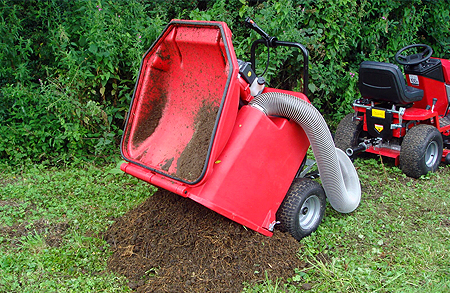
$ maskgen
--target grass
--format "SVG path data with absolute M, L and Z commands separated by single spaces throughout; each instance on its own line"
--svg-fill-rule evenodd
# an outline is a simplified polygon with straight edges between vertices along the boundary
M 268 279 L 255 287 L 245 287 L 245 292 L 357 292 L 448 292 L 450 288 L 450 263 L 447 258 L 450 253 L 450 188 L 449 183 L 450 167 L 443 167 L 438 172 L 416 179 L 407 178 L 398 168 L 373 157 L 355 161 L 363 191 L 361 204 L 356 211 L 350 214 L 338 214 L 328 205 L 325 220 L 313 235 L 302 240 L 299 257 L 308 260 L 308 265 L 295 270 L 287 283 Z M 21 171 L 3 165 L 0 172 L 0 276 L 0 292 L 128 292 L 127 279 L 106 271 L 106 261 L 111 253 L 101 235 L 114 220 L 146 199 L 154 191 L 148 184 L 121 173 L 117 166 L 97 166 L 50 168 L 35 165 Z
M 347 215 L 337 213 L 328 205 L 326 217 L 315 233 L 310 237 L 303 239 L 300 257 L 308 259 L 309 265 L 296 271 L 291 280 L 281 289 L 274 292 L 300 292 L 299 288 L 306 285 L 310 292 L 450 292 L 450 263 L 448 259 L 450 252 L 450 169 L 444 166 L 436 173 L 429 174 L 418 179 L 407 178 L 397 167 L 383 163 L 380 159 L 371 158 L 355 162 L 361 181 L 363 194 L 361 204 L 355 212 Z M 255 287 L 253 292 L 273 292 L 274 285 L 267 281 L 259 287 Z
M 0 261 L 0 292 L 127 292 L 127 282 L 123 277 L 105 272 L 107 259 L 110 253 L 105 241 L 101 240 L 101 233 L 105 231 L 115 218 L 120 216 L 146 199 L 153 191 L 149 185 L 121 173 L 116 166 L 75 168 L 47 169 L 38 165 L 25 170 L 15 170 L 9 167 L 3 167 L 0 176 Z

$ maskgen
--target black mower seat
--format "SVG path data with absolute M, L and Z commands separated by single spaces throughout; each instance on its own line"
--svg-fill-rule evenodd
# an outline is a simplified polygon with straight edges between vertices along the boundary
M 361 95 L 365 98 L 390 102 L 396 104 L 408 104 L 422 99 L 424 94 L 423 90 L 412 87 L 407 85 L 402 73 L 398 66 L 394 64 L 381 62 L 369 61 L 364 61 L 360 64 L 359 75 L 359 88 Z

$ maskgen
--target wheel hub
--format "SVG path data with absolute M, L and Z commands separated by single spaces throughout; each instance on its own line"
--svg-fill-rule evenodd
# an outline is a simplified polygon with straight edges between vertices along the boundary
M 428 146 L 425 153 L 425 162 L 427 166 L 431 168 L 435 163 L 438 158 L 437 158 L 439 151 L 438 145 L 436 141 L 432 141 Z
M 304 207 L 302 210 L 302 214 L 305 215 L 308 213 L 308 207 Z
M 308 229 L 314 225 L 319 217 L 320 217 L 320 202 L 319 198 L 315 195 L 313 195 L 306 199 L 302 206 L 300 210 L 299 218 L 299 222 L 300 226 L 304 229 Z

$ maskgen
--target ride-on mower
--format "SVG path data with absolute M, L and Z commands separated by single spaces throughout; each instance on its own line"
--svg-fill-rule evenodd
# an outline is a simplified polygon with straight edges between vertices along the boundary
M 389 63 L 369 61 L 364 61 L 360 64 L 359 73 L 359 89 L 362 97 L 353 103 L 354 112 L 347 115 L 338 125 L 335 136 L 336 147 L 341 148 L 351 157 L 362 151 L 393 158 L 396 165 L 400 165 L 401 170 L 408 176 L 416 178 L 427 173 L 436 171 L 441 161 L 446 163 L 450 163 L 450 117 L 449 113 L 450 93 L 450 61 L 432 57 L 433 50 L 430 46 L 422 44 L 413 44 L 400 49 L 395 56 L 395 60 L 404 67 L 406 82 L 402 72 L 397 65 Z
M 126 162 L 121 165 L 121 170 L 154 185 L 195 201 L 243 225 L 270 237 L 276 225 L 299 240 L 316 230 L 324 215 L 326 198 L 335 209 L 343 213 L 350 213 L 359 205 L 361 193 L 359 180 L 352 162 L 344 152 L 335 148 L 330 132 L 323 118 L 307 99 L 308 65 L 308 52 L 301 44 L 279 41 L 265 33 L 252 20 L 246 19 L 246 25 L 260 34 L 263 38 L 254 42 L 251 49 L 251 59 L 253 63 L 241 61 L 236 58 L 231 38 L 231 32 L 224 22 L 172 20 L 143 57 L 121 144 L 121 153 Z M 255 63 L 256 49 L 259 43 L 271 48 L 285 46 L 297 48 L 303 55 L 303 93 L 275 89 L 266 86 L 264 78 L 255 76 Z M 309 178 L 307 153 L 310 143 L 315 156 L 322 184 Z

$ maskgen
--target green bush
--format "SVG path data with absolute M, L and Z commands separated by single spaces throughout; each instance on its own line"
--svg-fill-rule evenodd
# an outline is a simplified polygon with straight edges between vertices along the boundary
M 5 37 L 9 42 L 2 45 L 7 49 L 0 55 L 2 80 L 6 81 L 0 91 L 2 108 L 0 114 L 2 130 L 10 130 L 6 141 L 1 141 L 0 158 L 15 164 L 27 159 L 34 161 L 46 161 L 53 164 L 58 161 L 89 160 L 95 159 L 110 160 L 112 154 L 118 153 L 117 145 L 120 139 L 121 130 L 130 101 L 141 56 L 159 34 L 163 27 L 163 23 L 158 14 L 151 18 L 152 12 L 145 10 L 149 7 L 137 1 L 104 2 L 86 1 L 3 1 L 4 7 L 1 20 L 9 25 L 4 27 Z M 38 35 L 46 34 L 44 40 L 40 40 L 37 50 L 32 43 L 39 38 L 34 35 L 27 40 L 18 35 L 25 30 L 25 20 L 20 18 L 35 19 L 33 24 L 40 28 L 44 22 L 47 26 Z
M 1 99 L 2 118 L 3 122 L 0 126 L 0 131 L 2 135 L 0 142 L 0 153 L 1 157 L 6 159 L 13 163 L 18 163 L 28 158 L 38 161 L 50 159 L 54 159 L 65 158 L 57 154 L 60 152 L 67 153 L 67 145 L 65 142 L 65 136 L 61 123 L 55 113 L 49 109 L 48 103 L 42 98 L 38 89 L 19 85 L 7 85 L 2 88 Z
M 106 146 L 113 140 L 114 134 L 108 129 L 107 114 L 93 101 L 88 101 L 84 106 L 76 100 L 70 99 L 73 94 L 54 90 L 54 85 L 44 85 L 36 88 L 28 87 L 19 84 L 15 85 L 7 85 L 2 88 L 0 98 L 1 115 L 3 122 L 0 126 L 2 137 L 0 141 L 0 157 L 7 160 L 11 164 L 21 164 L 28 161 L 39 162 L 45 162 L 54 164 L 58 162 L 74 161 L 83 157 L 87 160 L 98 158 L 107 159 L 107 155 L 112 155 L 112 150 Z M 90 121 L 90 117 L 103 117 L 103 120 Z
M 8 83 L 13 83 L 19 81 L 29 81 L 32 77 L 33 56 L 36 49 L 34 42 L 39 36 L 30 32 L 27 26 L 29 14 L 27 10 L 22 5 L 11 5 L 10 1 L 1 0 L 0 3 L 0 87 Z
M 249 2 L 244 2 L 240 12 L 241 16 L 250 15 L 271 35 L 278 36 L 280 40 L 295 41 L 305 44 L 310 52 L 310 72 L 309 97 L 315 106 L 319 107 L 331 125 L 336 125 L 345 114 L 351 111 L 351 104 L 358 96 L 357 81 L 359 64 L 364 60 L 394 62 L 393 57 L 400 48 L 413 43 L 426 43 L 432 46 L 437 57 L 450 57 L 449 39 L 450 35 L 447 24 L 450 20 L 448 8 L 444 1 L 424 1 L 420 0 L 404 1 L 362 1 L 344 0 L 318 1 L 314 0 L 302 1 L 287 0 L 275 1 L 270 0 L 250 7 Z M 281 78 L 294 77 L 290 88 L 294 88 L 300 74 L 299 66 L 300 62 L 290 54 L 272 54 L 271 68 L 268 72 L 269 77 L 275 85 L 290 85 Z M 289 74 L 283 74 L 286 70 Z
M 243 26 L 244 17 L 250 16 L 267 32 L 281 40 L 303 43 L 310 52 L 309 75 L 309 99 L 321 110 L 332 129 L 345 114 L 351 111 L 351 104 L 359 95 L 357 84 L 359 63 L 364 60 L 394 62 L 393 55 L 403 46 L 414 43 L 425 43 L 432 46 L 436 57 L 450 58 L 449 10 L 446 1 L 416 0 L 407 1 L 395 0 L 384 1 L 324 0 L 241 0 L 237 1 L 215 0 L 178 1 L 174 0 L 132 0 L 128 1 L 96 0 L 77 1 L 63 0 L 38 1 L 0 0 L 0 127 L 8 140 L 0 142 L 0 160 L 18 163 L 24 160 L 56 162 L 90 159 L 105 160 L 118 151 L 118 145 L 131 98 L 141 58 L 172 18 L 225 21 L 232 30 L 234 47 L 239 59 L 249 60 L 251 42 L 260 37 Z M 301 91 L 302 55 L 294 49 L 278 48 L 276 54 L 272 53 L 266 76 L 270 86 Z M 258 48 L 257 74 L 264 72 L 268 49 Z

